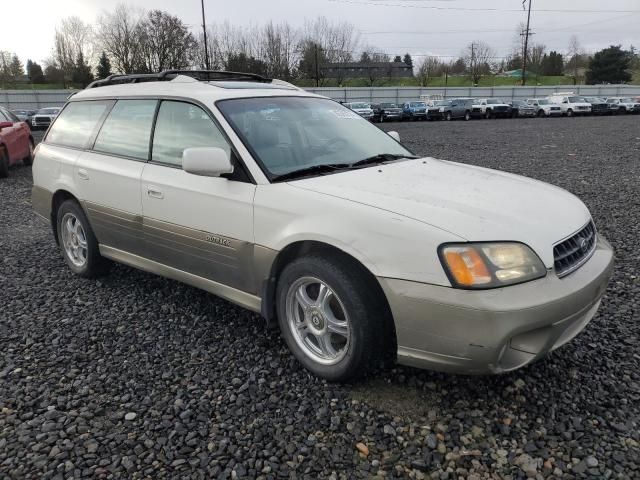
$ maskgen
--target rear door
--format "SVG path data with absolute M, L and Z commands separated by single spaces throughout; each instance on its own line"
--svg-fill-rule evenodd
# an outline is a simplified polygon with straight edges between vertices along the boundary
M 95 137 L 92 147 L 81 154 L 74 167 L 74 181 L 99 243 L 120 250 L 140 255 L 144 254 L 144 246 L 142 236 L 142 205 L 140 195 L 140 185 L 143 168 L 148 159 L 152 125 L 158 101 L 153 99 L 135 100 L 123 99 L 114 103 Z
M 142 199 L 144 218 L 144 233 L 148 256 L 157 262 L 247 292 L 256 293 L 252 273 L 254 237 L 253 232 L 253 200 L 256 186 L 242 174 L 241 165 L 237 161 L 234 174 L 226 178 L 199 176 L 182 171 L 182 156 L 184 149 L 192 147 L 220 147 L 235 156 L 226 137 L 207 112 L 198 105 L 181 101 L 163 100 L 159 108 L 153 137 L 151 161 L 145 166 L 142 178 Z

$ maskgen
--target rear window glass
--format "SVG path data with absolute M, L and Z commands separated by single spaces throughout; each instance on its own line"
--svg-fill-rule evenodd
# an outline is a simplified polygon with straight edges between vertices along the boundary
M 119 100 L 110 112 L 99 133 L 95 143 L 94 150 L 102 152 L 144 160 L 148 158 L 150 136 L 157 100 Z
M 52 126 L 47 136 L 47 142 L 70 147 L 82 148 L 86 146 L 100 120 L 110 104 L 110 102 L 100 101 L 84 101 L 82 102 L 72 102 L 64 109 Z

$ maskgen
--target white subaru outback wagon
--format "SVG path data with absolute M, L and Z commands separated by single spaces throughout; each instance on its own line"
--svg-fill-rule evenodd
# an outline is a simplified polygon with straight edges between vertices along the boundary
M 400 143 L 396 134 L 387 134 L 341 104 L 281 82 L 247 74 L 167 71 L 157 75 L 113 76 L 72 96 L 37 148 L 33 169 L 33 208 L 50 222 L 67 264 L 78 275 L 89 277 L 103 273 L 108 259 L 197 286 L 278 322 L 287 345 L 307 370 L 336 382 L 364 372 L 390 351 L 400 364 L 461 373 L 499 373 L 522 367 L 571 340 L 589 323 L 598 308 L 612 270 L 613 249 L 597 231 L 587 208 L 573 195 L 557 187 L 507 173 L 430 158 L 418 158 Z

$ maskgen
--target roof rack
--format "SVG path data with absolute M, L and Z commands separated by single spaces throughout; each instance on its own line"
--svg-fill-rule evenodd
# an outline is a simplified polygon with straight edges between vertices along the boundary
M 170 81 L 181 75 L 189 76 L 199 81 L 243 81 L 265 83 L 271 83 L 272 79 L 256 74 L 230 71 L 206 70 L 177 70 L 166 70 L 158 73 L 146 74 L 113 74 L 104 79 L 94 81 L 86 87 L 87 89 L 120 84 L 137 83 L 159 81 Z

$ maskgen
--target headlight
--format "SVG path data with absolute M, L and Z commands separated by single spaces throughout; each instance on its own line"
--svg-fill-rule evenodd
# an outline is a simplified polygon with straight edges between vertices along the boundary
M 516 284 L 544 277 L 546 273 L 546 268 L 538 256 L 526 245 L 513 242 L 497 242 L 493 243 L 476 243 L 448 244 L 442 245 L 439 249 L 440 260 L 454 287 L 468 289 L 487 289 Z

